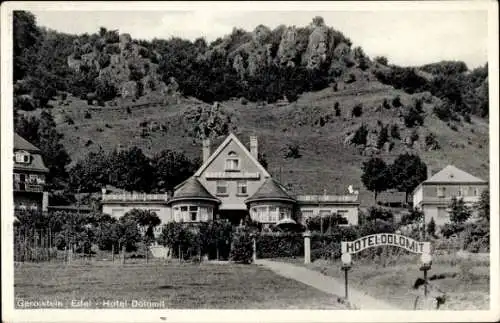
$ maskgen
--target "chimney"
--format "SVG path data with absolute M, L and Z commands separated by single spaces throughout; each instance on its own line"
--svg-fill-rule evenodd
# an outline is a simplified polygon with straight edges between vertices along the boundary
M 431 178 L 432 174 L 432 168 L 429 166 L 427 166 L 427 179 Z
M 208 159 L 210 156 L 211 152 L 210 151 L 211 147 L 210 139 L 204 139 L 202 143 L 202 147 L 203 163 L 205 163 Z
M 255 136 L 250 136 L 250 152 L 253 157 L 257 159 L 258 157 L 258 144 L 257 137 Z

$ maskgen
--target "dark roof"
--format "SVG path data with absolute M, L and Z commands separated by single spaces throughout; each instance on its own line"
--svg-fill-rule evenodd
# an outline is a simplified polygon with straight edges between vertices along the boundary
M 37 154 L 31 154 L 31 162 L 28 164 L 14 162 L 14 170 L 24 170 L 29 171 L 46 172 L 44 173 L 49 172 L 48 168 L 46 167 L 44 163 L 41 155 Z
M 169 204 L 176 201 L 181 200 L 188 200 L 192 199 L 199 200 L 206 200 L 218 203 L 220 203 L 220 200 L 216 198 L 208 192 L 204 186 L 194 177 L 191 177 L 176 187 L 175 191 L 172 198 L 168 202 Z
M 278 182 L 271 178 L 267 178 L 260 188 L 257 190 L 258 191 L 245 201 L 247 203 L 255 201 L 264 200 L 283 200 L 291 202 L 296 202 L 294 198 L 293 198 L 287 193 L 285 188 Z
M 27 151 L 39 153 L 40 151 L 41 150 L 29 142 L 25 139 L 20 136 L 16 133 L 14 133 L 14 150 L 25 150 Z

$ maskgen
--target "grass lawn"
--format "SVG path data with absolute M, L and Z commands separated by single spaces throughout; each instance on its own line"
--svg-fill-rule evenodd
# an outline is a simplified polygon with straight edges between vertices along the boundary
M 446 303 L 439 308 L 446 310 L 488 310 L 490 301 L 489 294 L 489 281 L 490 269 L 488 260 L 462 259 L 448 255 L 436 256 L 431 269 L 428 273 L 428 277 L 435 275 L 445 274 L 447 278 L 431 280 L 430 283 L 436 286 L 447 295 Z M 385 267 L 376 261 L 360 261 L 356 263 L 356 258 L 353 259 L 353 266 L 348 274 L 350 286 L 366 293 L 371 296 L 378 297 L 403 309 L 408 310 L 413 309 L 413 305 L 417 292 L 411 288 L 418 277 L 423 277 L 423 273 L 419 269 L 419 256 L 401 256 Z M 341 269 L 340 261 L 326 263 L 326 261 L 318 261 L 308 265 L 303 265 L 303 259 L 289 260 L 298 265 L 306 266 L 311 269 L 319 271 L 326 275 L 338 278 L 342 282 L 345 274 Z
M 187 264 L 154 262 L 147 264 L 124 264 L 100 262 L 86 264 L 76 264 L 68 265 L 51 263 L 25 264 L 18 265 L 15 269 L 14 288 L 16 299 L 16 308 L 21 308 L 18 300 L 38 301 L 49 300 L 62 302 L 65 308 L 70 308 L 72 300 L 90 301 L 88 308 L 107 308 L 102 301 L 127 301 L 126 308 L 132 308 L 132 300 L 160 303 L 159 308 L 182 309 L 345 309 L 345 307 L 337 302 L 335 297 L 298 282 L 278 276 L 271 271 L 255 265 L 221 264 Z

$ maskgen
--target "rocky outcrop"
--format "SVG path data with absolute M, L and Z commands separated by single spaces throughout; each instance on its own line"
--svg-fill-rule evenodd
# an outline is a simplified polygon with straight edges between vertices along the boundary
M 325 62 L 327 58 L 328 44 L 327 42 L 328 38 L 328 28 L 324 26 L 316 26 L 312 32 L 309 37 L 308 45 L 305 54 L 305 59 L 307 62 L 307 68 L 311 69 L 315 69 L 319 68 L 321 64 Z
M 297 55 L 297 49 L 296 45 L 297 39 L 297 31 L 295 27 L 296 26 L 292 26 L 287 28 L 283 33 L 278 49 L 277 56 L 279 64 L 283 66 L 289 66 L 294 67 L 295 65 L 294 60 Z

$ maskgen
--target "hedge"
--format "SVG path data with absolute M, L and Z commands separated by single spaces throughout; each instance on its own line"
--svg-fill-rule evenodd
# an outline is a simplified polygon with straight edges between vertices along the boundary
M 256 237 L 257 258 L 268 258 L 291 257 L 300 257 L 304 255 L 304 239 L 302 234 L 284 233 L 286 234 L 261 234 Z

